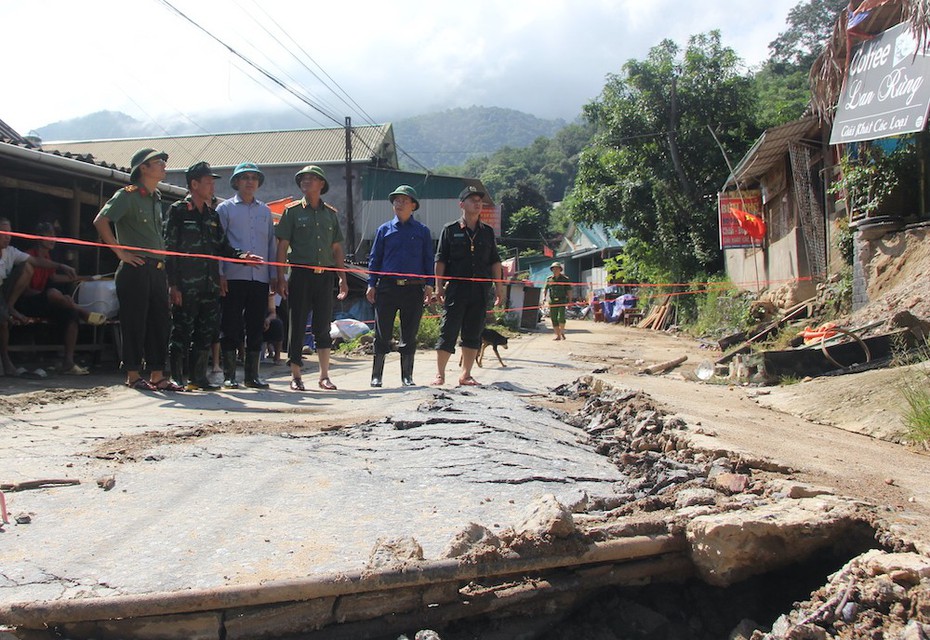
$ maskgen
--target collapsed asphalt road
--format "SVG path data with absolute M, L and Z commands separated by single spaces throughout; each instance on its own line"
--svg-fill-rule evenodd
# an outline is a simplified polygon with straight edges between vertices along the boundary
M 122 464 L 114 476 L 114 488 L 104 492 L 95 482 L 10 494 L 9 510 L 30 515 L 30 524 L 8 527 L 0 547 L 0 600 L 5 603 L 136 594 L 247 584 L 313 574 L 361 570 L 379 538 L 415 537 L 427 558 L 437 558 L 456 534 L 474 521 L 493 530 L 517 525 L 528 505 L 541 495 L 552 494 L 565 504 L 616 495 L 624 477 L 611 462 L 579 442 L 581 434 L 544 411 L 532 411 L 510 391 L 483 389 L 476 393 L 461 390 L 423 391 L 423 407 L 378 421 L 323 433 L 280 432 L 275 434 L 207 435 L 149 449 L 141 459 Z M 86 455 L 77 454 L 57 475 L 84 475 Z
M 686 442 L 713 425 L 684 431 L 681 419 L 657 420 L 654 408 L 610 408 L 607 414 L 568 426 L 547 410 L 526 405 L 530 399 L 557 401 L 547 390 L 576 378 L 591 365 L 569 359 L 538 336 L 512 342 L 507 368 L 481 370 L 482 380 L 499 384 L 479 389 L 367 390 L 367 360 L 340 362 L 339 393 L 295 395 L 280 391 L 147 396 L 116 387 L 94 387 L 71 393 L 45 390 L 3 399 L 10 408 L 0 419 L 0 453 L 5 483 L 47 478 L 78 479 L 82 483 L 7 494 L 9 512 L 18 520 L 0 533 L 0 612 L 32 613 L 31 623 L 41 623 L 41 602 L 82 605 L 153 596 L 163 602 L 192 593 L 215 592 L 214 609 L 237 587 L 262 588 L 319 576 L 352 575 L 364 580 L 386 539 L 406 541 L 412 562 L 443 562 L 455 537 L 481 524 L 484 540 L 520 526 L 541 496 L 551 494 L 589 530 L 588 544 L 632 536 L 641 553 L 668 556 L 685 548 L 684 530 L 702 537 L 690 542 L 694 551 L 746 548 L 728 533 L 709 544 L 709 537 L 725 530 L 760 531 L 763 545 L 771 539 L 791 544 L 817 526 L 830 533 L 863 521 L 854 505 L 802 487 L 781 487 L 739 477 L 752 463 L 726 461 L 720 449 L 698 454 Z M 671 455 L 642 497 L 641 513 L 656 512 L 652 519 L 632 518 L 627 470 L 660 453 Z M 605 549 L 562 548 L 561 554 L 604 560 Z M 630 573 L 631 580 L 685 569 L 680 564 Z M 734 553 L 727 575 L 738 575 L 752 558 Z M 314 620 L 340 621 L 339 607 L 323 602 L 329 609 Z M 252 637 L 245 631 L 232 636 L 228 617 L 222 634 L 202 637 Z M 702 569 L 707 580 L 723 575 L 712 563 Z M 591 337 L 600 341 L 615 327 L 602 327 Z M 709 473 L 731 474 L 719 487 Z M 656 424 L 673 430 L 649 439 Z M 377 611 L 388 614 L 397 603 L 391 600 Z M 723 521 L 706 518 L 731 512 Z M 465 597 L 456 586 L 451 599 Z M 345 579 L 339 589 L 354 588 Z M 634 486 L 643 491 L 642 475 Z

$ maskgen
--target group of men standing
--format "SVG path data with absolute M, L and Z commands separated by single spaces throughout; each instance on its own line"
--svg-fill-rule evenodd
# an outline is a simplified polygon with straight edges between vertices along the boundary
M 171 205 L 163 219 L 159 184 L 166 176 L 167 154 L 147 147 L 132 156 L 131 184 L 115 193 L 93 221 L 101 238 L 121 260 L 115 276 L 123 341 L 122 357 L 128 386 L 145 391 L 218 390 L 206 377 L 210 350 L 222 333 L 223 387 L 235 389 L 237 352 L 244 345 L 244 386 L 263 389 L 269 386 L 259 375 L 260 353 L 271 295 L 276 293 L 288 301 L 290 331 L 287 349 L 292 391 L 305 391 L 301 369 L 308 314 L 319 361 L 319 388 L 335 390 L 329 371 L 334 299 L 344 299 L 348 293 L 342 233 L 334 207 L 322 201 L 330 186 L 322 169 L 310 164 L 294 176 L 303 198 L 286 207 L 276 226 L 269 208 L 255 196 L 265 179 L 254 163 L 238 164 L 229 180 L 235 196 L 216 205 L 215 181 L 220 178 L 205 161 L 190 166 L 185 174 L 189 195 Z M 492 285 L 495 289 L 494 305 L 503 298 L 500 261 L 493 230 L 479 220 L 484 193 L 471 185 L 458 196 L 463 216 L 442 229 L 435 255 L 429 230 L 412 216 L 420 204 L 414 188 L 402 184 L 389 195 L 395 217 L 379 227 L 370 253 L 367 298 L 375 307 L 375 351 L 371 386 L 381 387 L 386 354 L 391 350 L 395 316 L 400 315 L 401 384 L 412 387 L 416 337 L 425 304 L 435 299 L 443 303 L 434 385 L 445 384 L 445 370 L 460 334 L 463 359 L 459 385 L 477 385 L 470 372 L 479 350 Z M 170 363 L 171 378 L 164 374 Z

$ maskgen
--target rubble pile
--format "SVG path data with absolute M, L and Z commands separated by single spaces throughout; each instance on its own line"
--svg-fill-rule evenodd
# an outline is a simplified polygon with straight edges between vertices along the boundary
M 810 600 L 801 603 L 790 613 L 778 618 L 770 633 L 754 632 L 751 640 L 923 640 L 930 637 L 930 558 L 914 553 L 895 553 L 873 550 L 853 559 L 831 577 L 828 584 L 814 592 Z
M 616 506 L 627 512 L 681 508 L 714 504 L 719 496 L 745 493 L 761 495 L 765 492 L 765 484 L 752 478 L 750 465 L 736 456 L 732 458 L 693 449 L 685 432 L 689 428 L 683 419 L 663 411 L 645 392 L 622 389 L 614 389 L 591 376 L 583 376 L 570 385 L 565 385 L 554 392 L 560 395 L 572 395 L 588 398 L 583 407 L 564 421 L 585 431 L 590 441 L 599 453 L 610 458 L 630 479 L 627 485 L 629 493 L 618 498 Z M 603 509 L 613 505 L 596 505 Z

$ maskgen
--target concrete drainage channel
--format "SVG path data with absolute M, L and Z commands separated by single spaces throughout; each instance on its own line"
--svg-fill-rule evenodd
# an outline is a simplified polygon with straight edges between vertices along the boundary
M 622 491 L 606 496 L 581 495 L 571 505 L 546 494 L 531 504 L 522 522 L 498 532 L 473 523 L 458 533 L 437 560 L 426 560 L 416 538 L 380 539 L 364 571 L 199 590 L 0 605 L 0 623 L 10 625 L 16 638 L 234 639 L 257 638 L 410 638 L 454 640 L 469 638 L 622 638 L 660 640 L 679 638 L 826 638 L 846 628 L 850 638 L 877 637 L 870 630 L 898 627 L 921 633 L 930 611 L 930 562 L 889 539 L 876 540 L 877 517 L 872 507 L 834 496 L 829 491 L 785 480 L 787 470 L 768 462 L 691 448 L 687 424 L 657 407 L 642 393 L 608 388 L 593 378 L 583 378 L 554 393 L 587 400 L 579 411 L 560 418 L 577 429 L 585 444 L 612 460 L 623 473 Z M 459 423 L 469 420 L 467 403 L 486 400 L 438 394 L 414 415 L 367 427 L 409 431 L 450 418 Z

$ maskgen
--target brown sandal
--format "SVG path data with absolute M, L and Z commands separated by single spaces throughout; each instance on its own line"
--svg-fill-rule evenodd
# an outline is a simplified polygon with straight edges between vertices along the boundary
M 328 377 L 320 379 L 318 384 L 321 389 L 326 390 L 337 390 L 337 388 L 331 381 Z
M 184 387 L 177 384 L 168 378 L 162 378 L 156 383 L 151 383 L 156 391 L 183 392 L 187 391 Z

